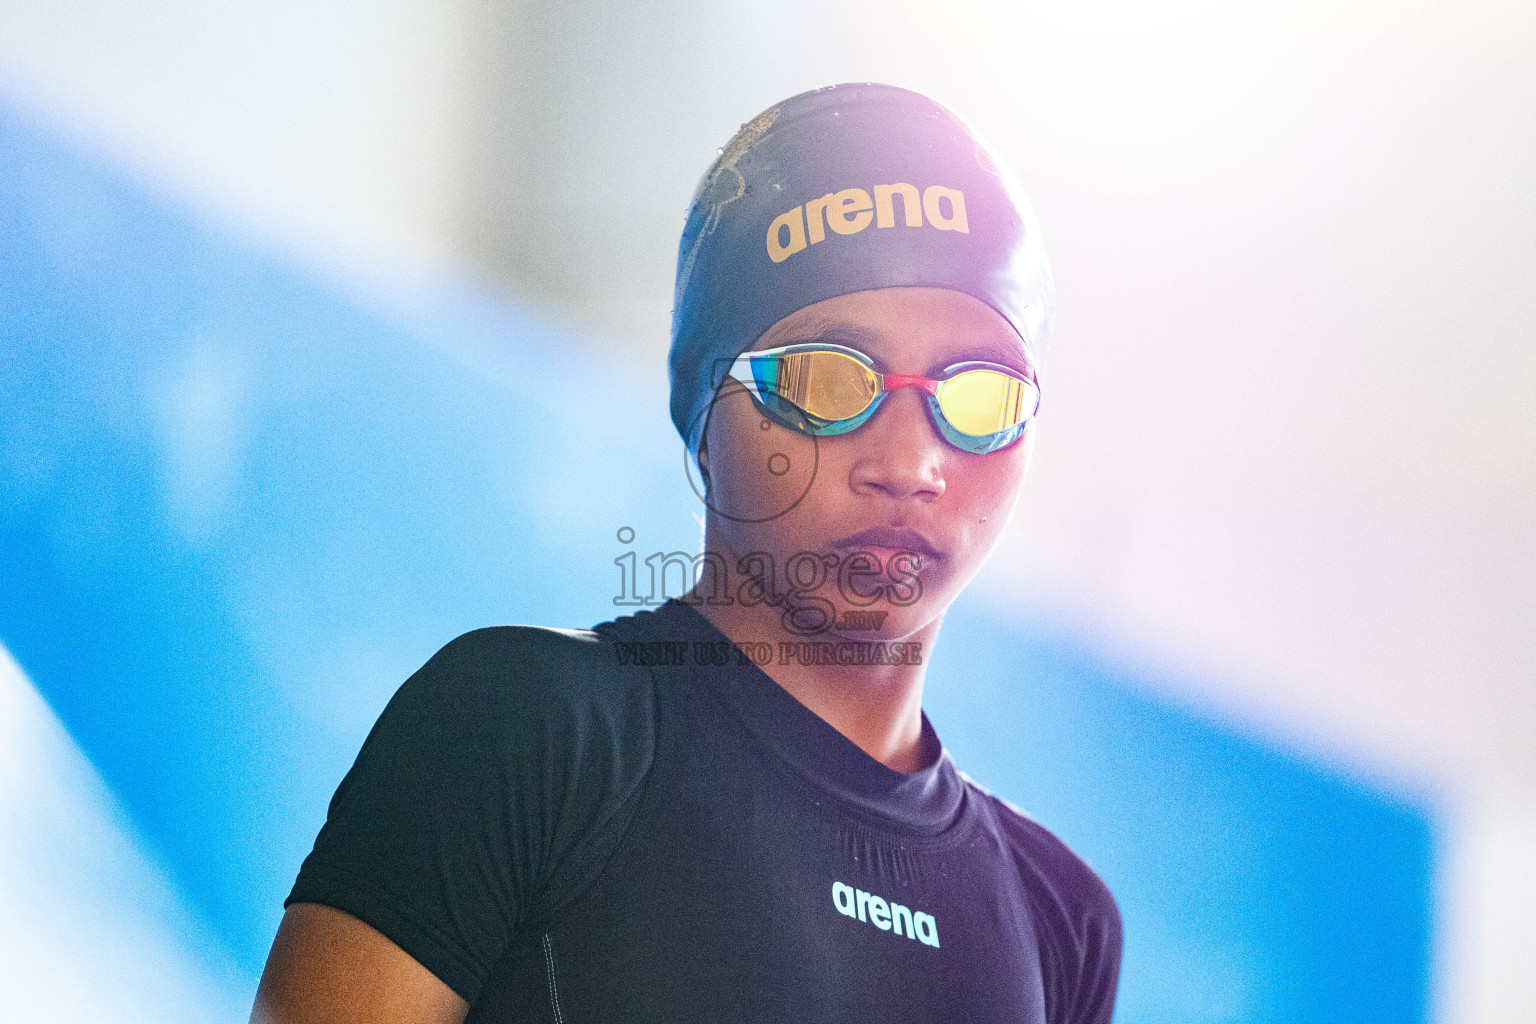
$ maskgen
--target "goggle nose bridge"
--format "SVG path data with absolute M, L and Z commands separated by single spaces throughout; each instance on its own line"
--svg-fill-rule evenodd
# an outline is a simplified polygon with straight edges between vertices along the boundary
M 940 381 L 916 375 L 896 374 L 892 373 L 884 374 L 876 372 L 875 376 L 879 386 L 877 393 L 890 391 L 900 387 L 909 386 L 917 386 L 929 394 L 936 397 Z

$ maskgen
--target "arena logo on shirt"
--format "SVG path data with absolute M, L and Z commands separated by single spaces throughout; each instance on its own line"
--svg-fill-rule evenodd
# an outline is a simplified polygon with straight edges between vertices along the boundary
M 833 901 L 838 913 L 869 923 L 882 930 L 914 939 L 935 948 L 940 946 L 936 920 L 931 914 L 912 910 L 907 907 L 840 882 L 834 882 L 832 888 Z
M 926 224 L 940 231 L 969 232 L 964 193 L 960 190 L 933 184 L 921 193 L 911 183 L 873 185 L 873 196 L 862 188 L 847 188 L 807 202 L 778 216 L 769 225 L 766 238 L 767 252 L 773 262 L 780 263 L 796 253 L 825 240 L 827 228 L 840 235 L 855 235 L 873 224 L 877 228 L 896 227 L 895 200 L 900 199 L 905 227 L 920 228 Z

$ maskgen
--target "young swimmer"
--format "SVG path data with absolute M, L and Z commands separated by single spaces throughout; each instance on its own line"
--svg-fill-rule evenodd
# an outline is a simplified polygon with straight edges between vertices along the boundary
M 680 244 L 670 368 L 672 417 L 702 472 L 708 509 L 699 583 L 686 597 L 581 631 L 501 626 L 454 639 L 399 689 L 365 743 L 292 890 L 252 1015 L 257 1022 L 835 1021 L 1108 1023 L 1122 954 L 1119 911 L 1100 878 L 1049 831 L 960 774 L 921 710 L 923 681 L 945 609 L 980 567 L 1009 519 L 1029 465 L 1039 393 L 1035 359 L 1051 318 L 1052 284 L 1029 203 L 976 135 L 934 100 L 887 85 L 844 85 L 795 96 L 743 126 L 699 185 Z

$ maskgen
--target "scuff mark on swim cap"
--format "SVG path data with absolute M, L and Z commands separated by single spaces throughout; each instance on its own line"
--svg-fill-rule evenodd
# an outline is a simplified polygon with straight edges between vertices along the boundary
M 735 178 L 734 188 L 729 189 L 730 194 L 709 203 L 710 211 L 704 223 L 696 234 L 689 252 L 679 261 L 673 301 L 679 301 L 689 282 L 700 246 L 706 238 L 714 232 L 724 207 L 745 195 L 747 182 L 736 166 L 741 159 L 752 150 L 767 133 L 777 117 L 779 107 L 769 108 L 742 126 L 723 149 L 696 189 L 690 209 L 697 208 L 707 191 L 712 192 L 723 174 L 728 171 Z

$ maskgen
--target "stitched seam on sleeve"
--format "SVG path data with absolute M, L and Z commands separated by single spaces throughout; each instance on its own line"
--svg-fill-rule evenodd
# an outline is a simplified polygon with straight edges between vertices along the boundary
M 559 999 L 553 949 L 552 936 L 547 931 L 542 938 L 542 943 L 545 960 L 550 1002 L 555 1024 L 563 1024 L 563 1016 Z

